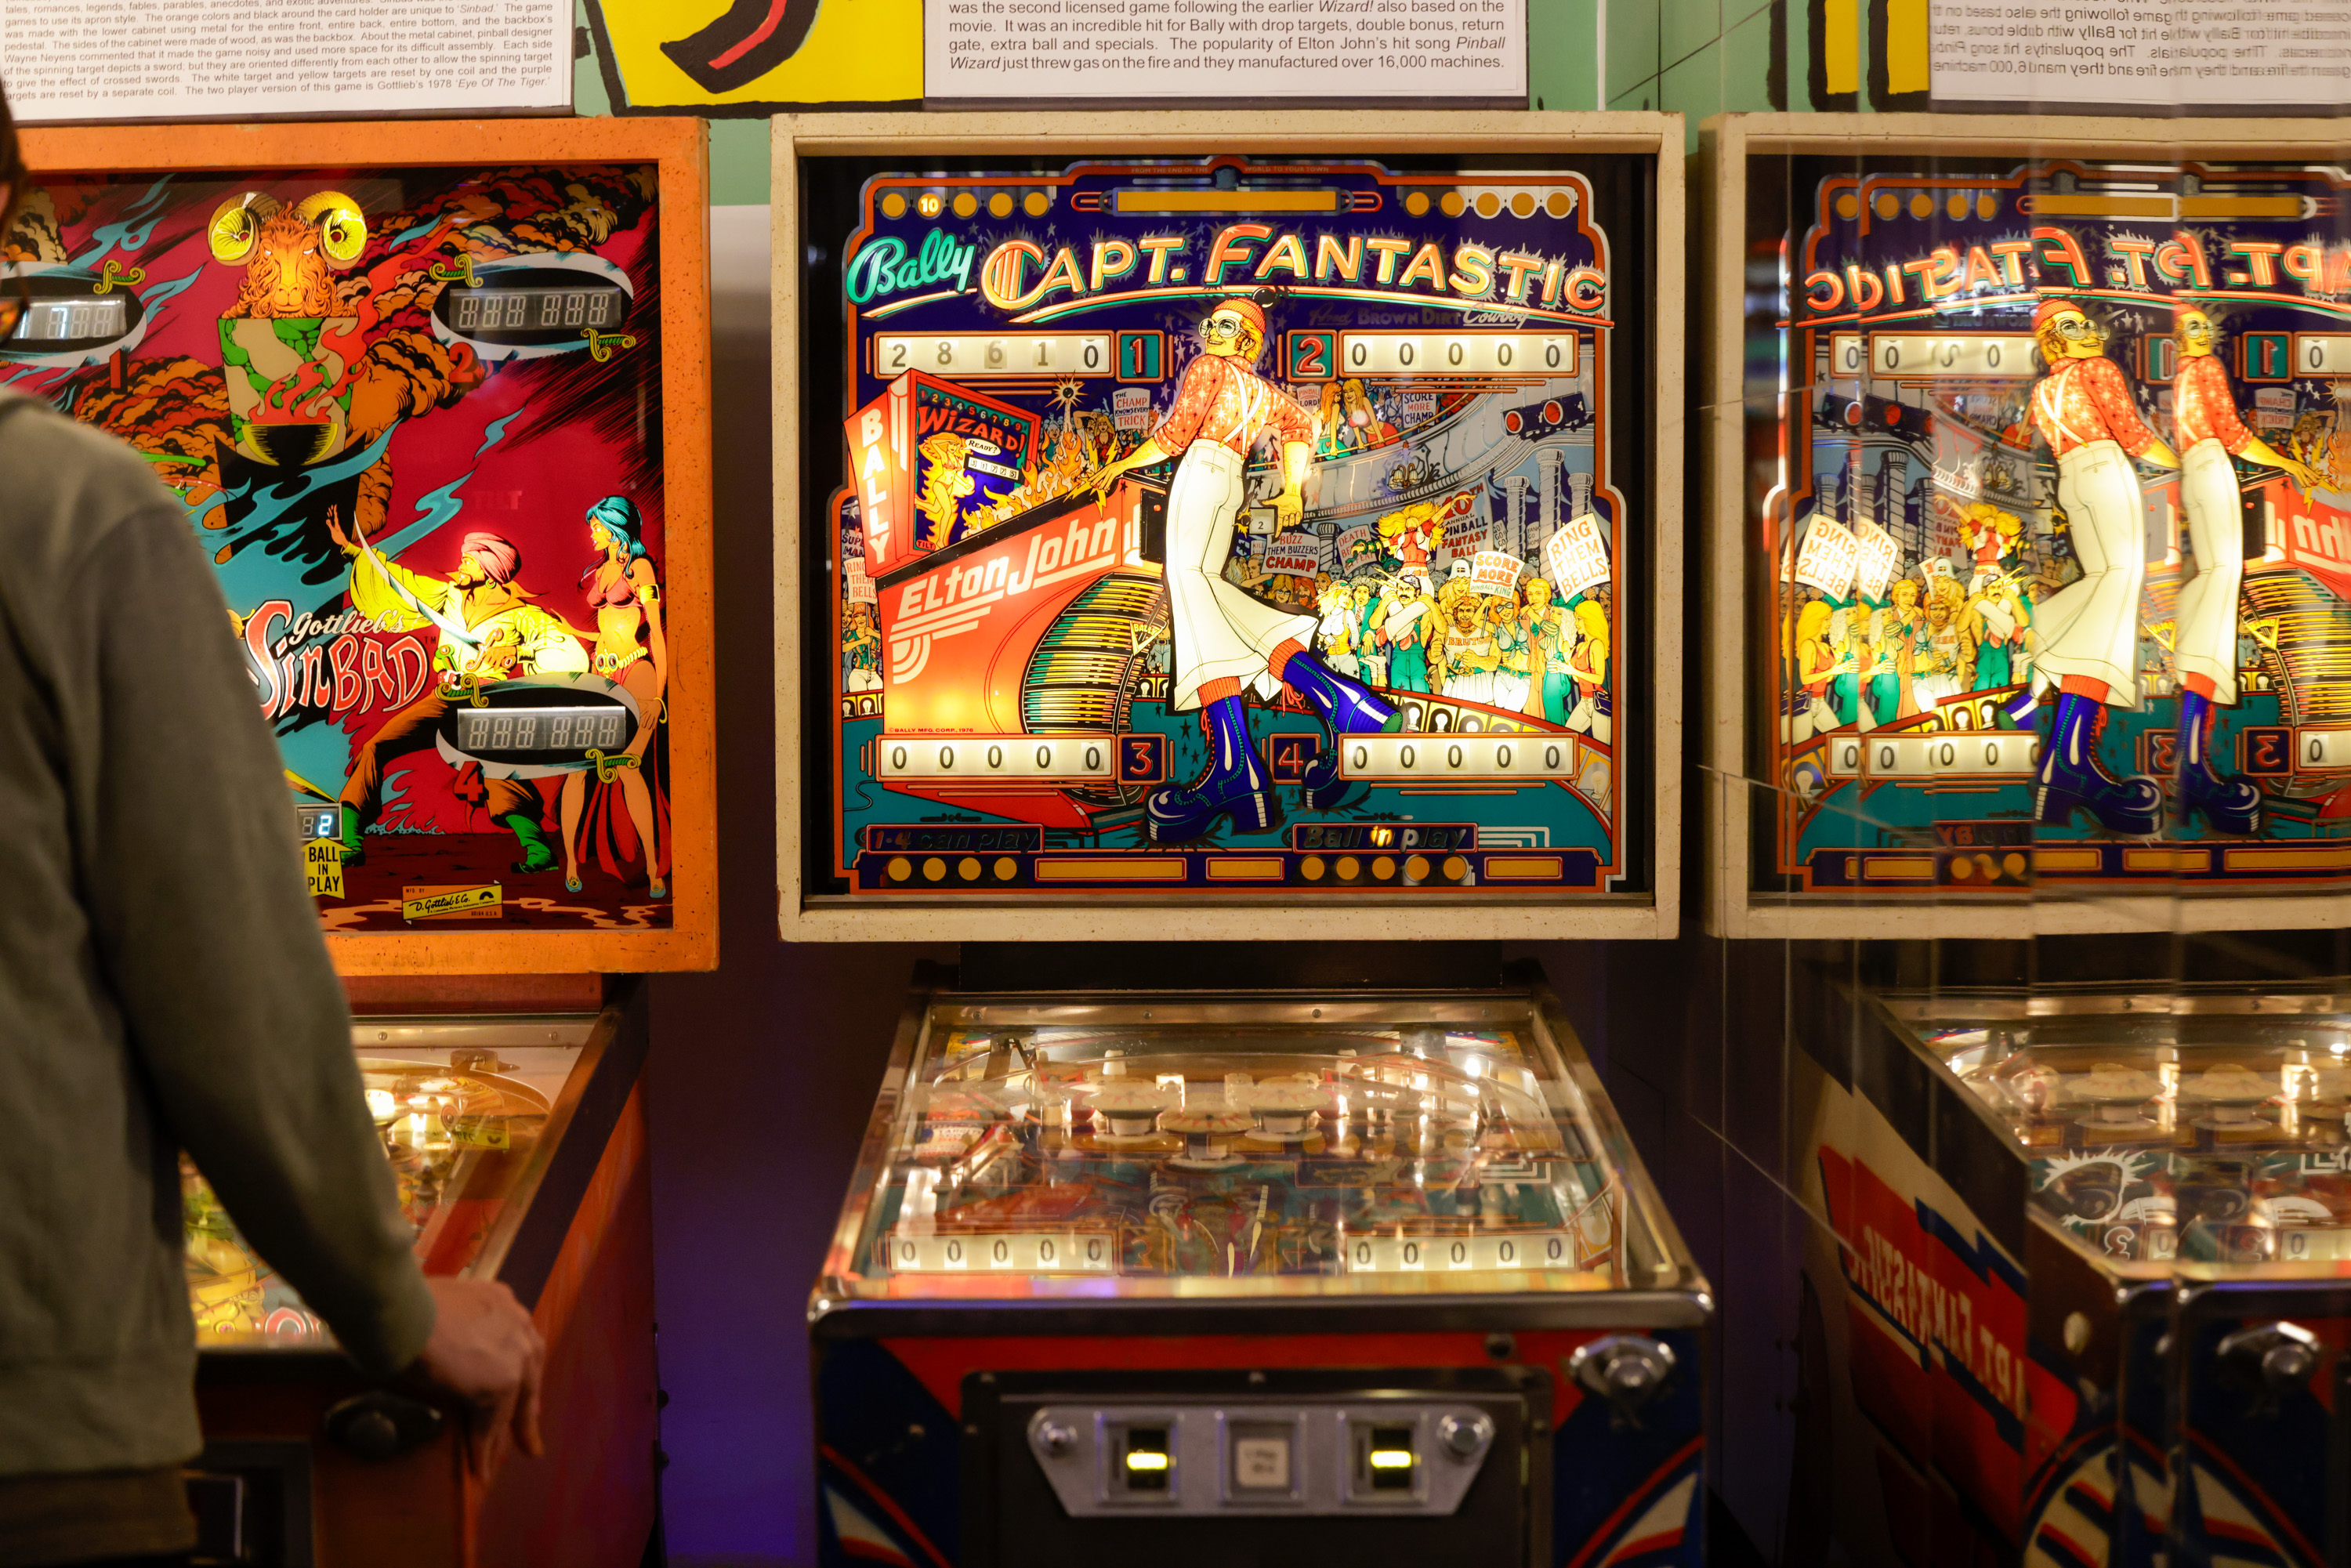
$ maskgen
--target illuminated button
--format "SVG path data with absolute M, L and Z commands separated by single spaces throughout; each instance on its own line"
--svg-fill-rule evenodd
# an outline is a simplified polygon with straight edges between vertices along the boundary
M 1466 859 L 1458 854 L 1447 857 L 1442 863 L 1442 873 L 1447 880 L 1458 881 L 1467 875 L 1468 868 Z
M 1405 867 L 1406 880 L 1413 882 L 1426 881 L 1431 869 L 1429 861 L 1426 856 L 1416 854 L 1406 860 Z
M 1373 872 L 1375 878 L 1384 881 L 1392 880 L 1396 875 L 1397 862 L 1394 856 L 1383 855 L 1376 858 L 1373 863 Z
M 1124 1488 L 1131 1490 L 1166 1492 L 1172 1466 L 1168 1430 L 1164 1427 L 1130 1427 L 1122 1434 L 1119 1457 Z
M 1353 881 L 1360 875 L 1362 867 L 1361 862 L 1356 857 L 1350 855 L 1341 857 L 1336 863 L 1336 873 L 1340 879 Z
M 1372 1490 L 1409 1490 L 1413 1488 L 1416 1461 L 1414 1427 L 1406 1426 L 1376 1427 L 1372 1430 L 1366 1446 L 1365 1462 Z
M 899 856 L 891 859 L 886 865 L 886 873 L 892 881 L 905 882 L 911 876 L 913 868 L 908 857 Z
M 996 878 L 1000 881 L 1010 881 L 1015 879 L 1019 873 L 1019 863 L 1009 856 L 997 858 L 993 866 L 993 872 Z
M 965 882 L 976 882 L 982 875 L 982 865 L 978 858 L 967 856 L 960 860 L 957 866 L 958 874 Z
M 926 880 L 935 883 L 942 880 L 946 876 L 946 867 L 944 859 L 935 856 L 925 860 L 922 868 L 923 874 Z
M 944 207 L 944 197 L 940 193 L 923 193 L 917 199 L 916 207 L 921 215 L 927 217 L 935 217 L 940 214 Z
M 1301 862 L 1300 869 L 1302 877 L 1311 882 L 1321 881 L 1326 873 L 1326 863 L 1321 855 L 1309 855 Z

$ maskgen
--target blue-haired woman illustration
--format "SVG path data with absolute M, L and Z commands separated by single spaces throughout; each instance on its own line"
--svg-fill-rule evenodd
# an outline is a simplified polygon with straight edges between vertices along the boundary
M 572 772 L 564 782 L 559 803 L 566 888 L 580 892 L 579 859 L 583 816 L 597 861 L 609 875 L 621 876 L 622 865 L 641 852 L 651 897 L 665 897 L 666 803 L 650 774 L 658 760 L 651 749 L 663 710 L 668 664 L 661 592 L 655 568 L 645 549 L 642 516 L 631 499 L 615 494 L 596 502 L 586 511 L 590 540 L 599 555 L 579 581 L 596 617 L 596 640 L 590 657 L 592 673 L 621 685 L 636 704 L 637 724 L 611 784 L 597 784 L 591 799 L 588 772 Z M 615 788 L 626 817 L 611 810 Z

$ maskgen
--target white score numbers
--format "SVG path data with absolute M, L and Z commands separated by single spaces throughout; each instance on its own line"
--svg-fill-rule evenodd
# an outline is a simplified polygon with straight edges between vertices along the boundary
M 1577 334 L 1472 333 L 1428 334 L 1349 331 L 1341 334 L 1339 372 L 1346 376 L 1403 377 L 1486 376 L 1572 376 L 1578 372 Z
M 995 334 L 934 335 L 879 334 L 874 339 L 875 373 L 887 380 L 912 370 L 942 376 L 1109 376 L 1118 369 L 1110 334 Z
M 1831 375 L 1837 378 L 1905 378 L 2024 379 L 2038 374 L 2029 334 L 1975 334 L 1937 335 L 1838 333 L 1831 336 Z

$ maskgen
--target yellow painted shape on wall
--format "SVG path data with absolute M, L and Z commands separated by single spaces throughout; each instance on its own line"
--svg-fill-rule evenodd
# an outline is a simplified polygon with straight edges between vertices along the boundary
M 1862 52 L 1860 28 L 1860 0 L 1824 0 L 1823 45 L 1826 89 L 1831 95 L 1857 93 L 1860 89 Z
M 736 103 L 885 102 L 920 99 L 923 95 L 923 0 L 823 0 L 799 50 L 772 69 L 740 87 L 715 94 L 705 89 L 662 51 L 661 44 L 692 36 L 731 8 L 727 0 L 601 0 L 601 12 L 613 59 L 631 108 L 693 110 Z
M 1888 91 L 1894 94 L 1928 91 L 1930 86 L 1930 57 L 1929 51 L 1930 0 L 1887 0 L 1886 51 Z

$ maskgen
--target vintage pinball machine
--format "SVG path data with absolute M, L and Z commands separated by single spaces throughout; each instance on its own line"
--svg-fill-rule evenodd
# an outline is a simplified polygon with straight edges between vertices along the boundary
M 1709 929 L 1725 936 L 2014 937 L 2070 931 L 2322 927 L 2340 923 L 2351 859 L 2351 703 L 2343 653 L 2351 632 L 2351 341 L 2339 329 L 2347 243 L 2337 122 L 1734 114 L 1708 122 L 1703 152 L 1709 199 L 1706 497 Z
M 1651 937 L 1674 931 L 1677 903 L 1679 662 L 1655 633 L 1679 585 L 1679 156 L 1664 116 L 1429 114 L 1404 139 L 1377 115 L 1286 114 L 1238 141 L 1214 115 L 790 117 L 776 122 L 778 698 L 783 932 L 788 938 L 1322 935 L 1375 921 L 1390 935 L 1474 919 L 1479 932 Z
M 2331 1564 L 2351 1551 L 2341 1479 L 2351 1456 L 2346 1385 L 2351 1214 L 2345 1194 L 2346 1010 L 2340 983 L 2289 990 L 2186 985 L 1858 992 L 1821 982 L 1798 1009 L 1815 1029 L 1792 1082 L 1792 1107 L 1809 1150 L 1806 1197 L 1835 1222 L 1807 1251 L 1804 1395 L 1826 1418 L 1813 1453 L 1845 1483 L 1826 1490 L 1846 1552 L 1910 1562 Z
M 1538 980 L 1431 981 L 1447 938 L 1670 936 L 1677 925 L 1677 667 L 1655 633 L 1678 596 L 1680 120 L 1663 115 L 1482 114 L 1281 114 L 1237 135 L 1229 116 L 1181 113 L 786 118 L 776 122 L 779 919 L 787 939 L 962 941 L 962 971 L 918 978 L 811 1315 L 817 1363 L 820 1544 L 825 1563 L 1261 1562 L 1329 1542 L 1357 1561 L 1696 1562 L 1704 1516 L 1701 1337 L 1711 1302 Z M 1232 955 L 1275 938 L 1356 968 L 1322 987 Z
M 0 351 L 0 382 L 125 441 L 151 464 L 211 557 L 263 711 L 277 736 L 311 893 L 355 1009 L 352 1047 L 425 1270 L 507 1281 L 546 1334 L 548 1458 L 511 1460 L 486 1485 L 468 1477 L 455 1420 L 421 1387 L 363 1380 L 190 1167 L 183 1195 L 205 1452 L 188 1470 L 204 1563 L 273 1568 L 403 1563 L 637 1563 L 654 1518 L 657 1457 L 649 1187 L 640 1074 L 647 1042 L 641 972 L 715 963 L 705 134 L 699 122 L 637 120 L 36 130 L 24 138 L 34 184 L 0 246 L 7 287 L 26 300 Z
M 814 1339 L 820 1562 L 925 1564 L 1273 1563 L 1307 1552 L 1362 1563 L 1698 1563 L 1704 1560 L 1703 1335 L 1712 1301 L 1554 999 L 1531 970 L 1480 989 L 984 990 L 935 969 L 918 974 L 810 1313 Z

